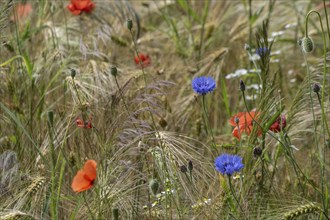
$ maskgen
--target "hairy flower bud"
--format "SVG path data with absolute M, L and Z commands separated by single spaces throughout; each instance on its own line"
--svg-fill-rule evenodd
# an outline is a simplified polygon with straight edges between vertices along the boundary
M 306 53 L 312 52 L 314 48 L 314 44 L 311 38 L 307 37 L 305 37 L 300 40 L 300 45 L 303 51 Z
M 158 191 L 159 187 L 159 183 L 156 179 L 152 179 L 149 183 L 149 187 L 151 192 L 152 192 L 153 195 L 156 195 Z

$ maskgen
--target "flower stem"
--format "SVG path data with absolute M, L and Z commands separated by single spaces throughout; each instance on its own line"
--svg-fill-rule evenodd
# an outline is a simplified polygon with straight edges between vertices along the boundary
M 322 91 L 321 98 L 320 98 L 318 93 L 318 97 L 320 104 L 322 116 L 322 123 L 323 127 L 324 137 L 324 139 L 327 131 L 328 136 L 330 136 L 330 132 L 328 124 L 326 119 L 325 106 L 324 107 L 325 99 L 325 90 L 326 82 L 327 68 L 326 57 L 327 53 L 326 48 L 326 39 L 322 21 L 321 17 L 319 13 L 319 12 L 312 10 L 307 14 L 305 24 L 305 31 L 306 31 L 305 35 L 307 38 L 308 34 L 308 21 L 309 17 L 312 13 L 316 13 L 319 19 L 320 24 L 321 26 L 323 42 L 323 51 L 324 55 L 323 66 L 323 74 Z M 325 145 L 322 150 L 321 147 L 318 147 L 319 151 L 320 166 L 321 174 L 321 179 L 322 201 L 324 214 L 328 211 L 328 202 L 327 193 L 325 189 L 326 187 L 327 189 L 327 184 L 324 180 L 325 176 L 325 166 L 326 162 L 325 157 Z M 310 91 L 311 103 L 313 100 L 311 94 L 310 73 L 309 76 L 309 81 Z M 315 117 L 314 119 L 314 131 L 316 137 L 316 128 Z M 316 145 L 318 145 L 318 142 L 315 138 Z M 312 109 L 314 118 L 314 110 Z M 307 70 L 308 72 L 309 74 L 309 70 Z M 325 7 L 325 2 L 324 5 Z M 328 18 L 327 21 L 328 23 Z M 307 64 L 307 59 L 306 62 Z
M 94 214 L 90 208 L 88 204 L 87 200 L 84 193 L 83 194 L 83 198 L 89 212 L 91 216 L 91 219 L 94 220 L 95 220 Z
M 233 187 L 231 181 L 231 177 L 232 176 L 228 175 L 229 188 L 230 188 L 231 193 L 233 196 L 233 197 L 238 205 L 241 211 L 245 217 L 246 219 L 246 217 L 245 213 L 238 200 L 233 189 Z
M 206 108 L 205 99 L 205 95 L 202 96 L 202 101 L 204 116 L 205 122 L 206 124 L 207 132 L 211 134 L 211 136 L 213 144 L 212 146 L 214 150 L 217 150 L 216 145 L 216 144 L 213 133 L 212 128 L 211 128 L 209 123 L 208 116 Z

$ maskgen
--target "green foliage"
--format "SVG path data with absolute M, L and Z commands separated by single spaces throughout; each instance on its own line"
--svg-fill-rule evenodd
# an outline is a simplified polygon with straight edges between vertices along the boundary
M 70 1 L 27 1 L 5 0 L 0 2 L 0 204 L 0 219 L 329 219 L 330 136 L 329 132 L 330 56 L 328 47 L 330 39 L 326 2 L 319 5 L 317 1 L 186 1 L 95 1 L 95 7 L 91 13 L 71 14 L 67 7 Z M 89 158 L 97 161 L 97 177 L 90 189 L 76 194 L 71 188 L 72 180 Z M 231 176 L 223 176 L 214 169 L 214 159 L 222 153 L 237 154 L 243 158 L 244 170 Z M 212 76 L 217 85 L 214 91 L 200 97 L 192 91 L 191 80 L 198 76 Z M 228 123 L 231 117 L 240 112 L 247 112 L 246 117 L 252 118 L 249 126 L 239 125 L 240 140 L 232 135 L 237 128 Z M 313 40 L 313 51 L 309 42 L 302 48 L 296 43 L 305 36 Z M 32 10 L 26 15 L 18 10 L 20 4 L 29 4 Z M 150 56 L 149 63 L 137 58 L 137 54 Z M 274 130 L 274 125 L 283 123 L 282 115 L 287 125 Z M 306 13 L 319 15 L 305 19 Z M 240 89 L 240 80 L 245 83 L 244 89 Z M 257 112 L 257 118 L 250 117 L 253 111 Z M 313 84 L 320 85 L 314 93 Z M 307 12 L 313 7 L 317 12 Z M 127 18 L 131 21 L 127 29 Z

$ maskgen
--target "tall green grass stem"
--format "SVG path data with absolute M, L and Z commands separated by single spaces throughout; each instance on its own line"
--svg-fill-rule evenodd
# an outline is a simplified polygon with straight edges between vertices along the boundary
M 214 150 L 217 150 L 216 144 L 213 133 L 212 129 L 210 125 L 207 111 L 205 101 L 205 95 L 202 95 L 202 103 L 204 116 L 207 129 L 209 134 L 211 134 L 212 141 L 213 145 L 212 146 Z

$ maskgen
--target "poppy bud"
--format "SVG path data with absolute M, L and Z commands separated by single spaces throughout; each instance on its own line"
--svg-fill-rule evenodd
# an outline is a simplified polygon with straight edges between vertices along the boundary
M 149 183 L 149 187 L 153 195 L 156 195 L 158 191 L 159 187 L 159 183 L 156 179 L 152 179 Z
M 262 149 L 259 147 L 255 147 L 253 150 L 253 154 L 255 158 L 260 157 L 262 154 Z
M 312 85 L 314 86 L 312 87 L 314 92 L 317 93 L 321 92 L 320 91 L 320 89 L 321 89 L 319 84 L 316 83 Z
M 167 125 L 167 121 L 163 118 L 162 117 L 159 121 L 159 125 L 164 129 Z
M 117 208 L 113 208 L 112 211 L 113 218 L 114 220 L 118 220 L 119 218 L 119 209 Z
M 133 25 L 133 23 L 131 19 L 128 19 L 127 22 L 127 27 L 130 31 L 132 29 Z
M 243 80 L 240 80 L 240 89 L 243 93 L 245 90 L 245 84 Z
M 180 166 L 180 170 L 182 173 L 186 173 L 188 171 L 186 166 L 185 165 L 181 165 L 183 166 Z
M 75 78 L 76 74 L 76 70 L 75 69 L 71 69 L 71 77 L 74 78 Z
M 50 126 L 53 127 L 53 123 L 54 119 L 53 121 L 54 116 L 54 112 L 51 110 L 52 111 L 48 111 L 48 121 Z
M 303 51 L 306 53 L 312 52 L 314 48 L 314 44 L 311 38 L 307 37 L 305 37 L 301 39 L 300 44 L 302 45 L 300 45 Z
M 190 171 L 194 170 L 193 169 L 193 164 L 191 160 L 189 160 L 188 165 L 189 172 Z
M 112 74 L 115 78 L 117 75 L 117 70 L 116 66 L 112 66 L 111 69 L 111 76 Z

